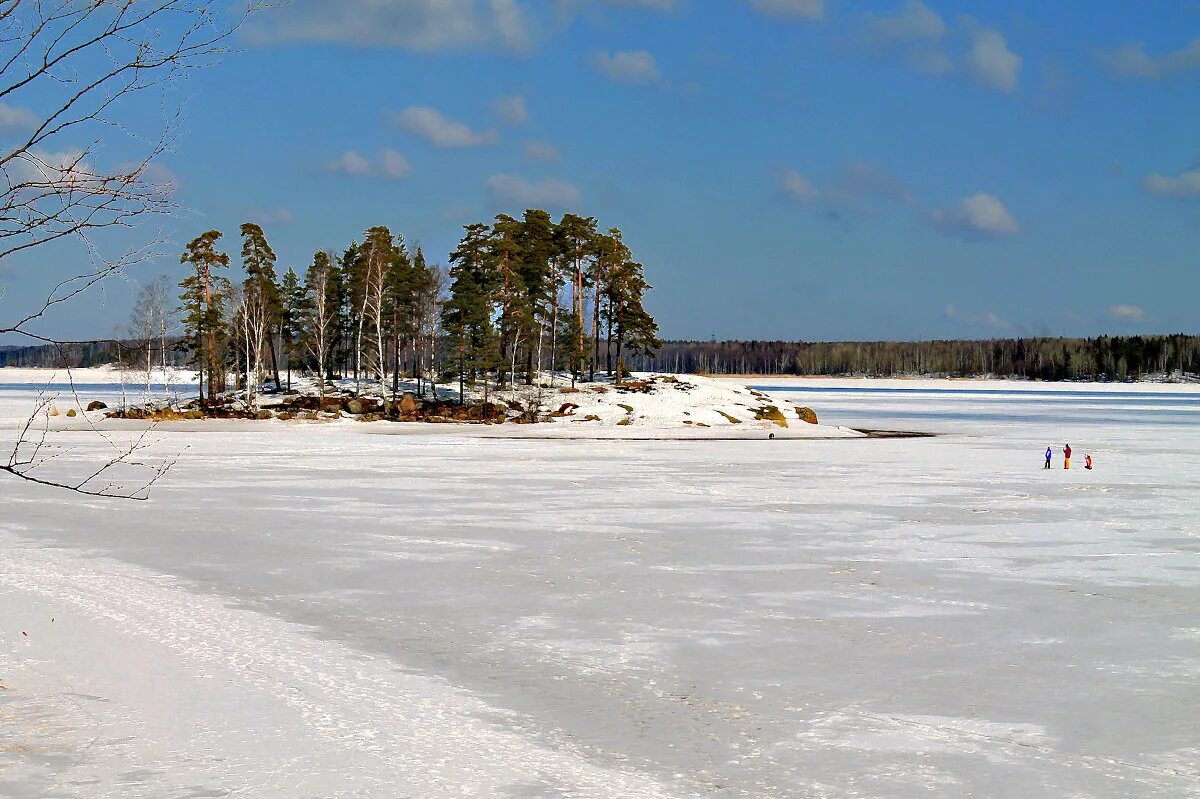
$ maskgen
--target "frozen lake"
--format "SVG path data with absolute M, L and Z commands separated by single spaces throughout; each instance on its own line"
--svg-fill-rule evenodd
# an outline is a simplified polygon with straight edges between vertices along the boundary
M 148 504 L 90 500 L 0 477 L 0 793 L 14 797 L 397 797 L 1190 797 L 1200 787 L 1200 388 L 920 382 L 761 381 L 794 391 L 828 423 L 939 432 L 933 439 L 678 442 L 490 440 L 445 431 L 383 436 L 360 424 L 164 433 L 162 450 L 182 457 Z M 0 392 L 0 421 L 10 430 L 30 397 L 16 389 Z M 73 432 L 75 459 L 104 451 L 93 434 Z M 1072 471 L 1060 468 L 1064 441 L 1077 451 Z M 1040 468 L 1045 446 L 1055 446 L 1054 470 Z M 1083 454 L 1094 455 L 1097 471 L 1082 470 Z

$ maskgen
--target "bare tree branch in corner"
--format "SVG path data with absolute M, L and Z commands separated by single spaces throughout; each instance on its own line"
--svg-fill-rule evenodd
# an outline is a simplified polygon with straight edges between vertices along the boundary
M 227 0 L 0 0 L 0 124 L 9 136 L 0 143 L 0 268 L 50 246 L 60 259 L 58 245 L 74 241 L 86 266 L 64 273 L 39 301 L 20 309 L 5 308 L 0 287 L 0 332 L 53 344 L 60 343 L 34 329 L 36 324 L 100 283 L 155 255 L 156 239 L 114 256 L 106 253 L 96 234 L 112 229 L 133 227 L 175 211 L 173 179 L 156 162 L 175 142 L 182 113 L 170 95 L 193 70 L 214 63 L 226 51 L 230 37 L 258 4 L 250 0 L 232 14 Z M 21 430 L 11 458 L 0 470 L 24 479 L 92 495 L 141 498 L 171 465 L 141 460 L 149 443 L 144 434 L 120 447 L 104 437 L 117 450 L 80 480 L 50 477 L 44 468 L 60 453 L 50 443 L 49 401 L 43 397 Z M 142 123 L 137 99 L 156 92 L 164 111 L 160 120 Z M 118 141 L 139 154 L 120 163 L 107 163 L 103 146 Z M 150 470 L 140 482 L 108 481 L 114 471 Z M 49 258 L 36 266 L 45 271 Z
M 147 460 L 142 457 L 156 442 L 148 438 L 154 427 L 141 431 L 131 443 L 118 443 L 108 434 L 92 428 L 108 445 L 109 452 L 79 473 L 68 475 L 61 472 L 49 476 L 44 469 L 67 450 L 52 440 L 51 421 L 54 396 L 41 393 L 38 398 L 34 410 L 21 425 L 16 444 L 6 464 L 0 465 L 0 471 L 31 482 L 64 489 L 89 496 L 122 498 L 143 501 L 148 499 L 152 486 L 174 466 L 175 459 L 156 458 Z

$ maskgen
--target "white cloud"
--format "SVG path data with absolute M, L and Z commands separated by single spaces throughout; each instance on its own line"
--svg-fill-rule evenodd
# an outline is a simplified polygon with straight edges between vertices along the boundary
M 283 41 L 332 43 L 352 47 L 387 47 L 419 52 L 494 50 L 528 53 L 551 35 L 568 29 L 573 19 L 596 5 L 670 12 L 687 0 L 476 0 L 289 0 L 269 4 L 242 29 L 251 43 L 266 44 Z M 816 0 L 804 0 L 807 5 Z
M 575 185 L 555 178 L 548 178 L 536 181 L 530 181 L 517 176 L 500 174 L 490 178 L 487 183 L 487 192 L 489 200 L 493 206 L 517 209 L 534 208 L 563 209 L 577 206 L 580 200 L 580 191 Z
M 0 101 L 0 131 L 19 131 L 36 129 L 40 123 L 38 117 L 30 110 L 20 107 L 12 106 Z
M 848 212 L 858 214 L 875 215 L 879 201 L 900 203 L 910 206 L 915 206 L 915 200 L 907 184 L 886 169 L 861 160 L 852 159 L 843 162 L 828 181 L 822 185 L 818 185 L 805 176 L 791 169 L 783 170 L 780 174 L 780 187 L 787 197 L 797 202 L 822 206 L 829 214 L 838 215 Z
M 1182 172 L 1175 177 L 1165 176 L 1158 173 L 1152 173 L 1145 176 L 1142 181 L 1142 188 L 1149 193 L 1170 198 L 1183 199 L 1200 198 L 1200 168 Z
M 884 199 L 912 205 L 914 200 L 910 189 L 901 179 L 882 167 L 857 159 L 844 161 L 838 169 L 829 185 L 821 192 L 828 203 L 870 212 L 869 203 L 871 199 Z
M 10 175 L 15 181 L 54 185 L 73 184 L 86 186 L 95 182 L 97 178 L 90 163 L 86 159 L 86 151 L 76 148 L 70 148 L 59 151 L 33 150 L 19 153 L 5 170 L 11 170 Z M 117 166 L 117 172 L 130 173 L 138 168 L 138 164 L 126 164 Z
M 907 0 L 901 10 L 891 15 L 866 14 L 868 29 L 872 38 L 883 41 L 898 41 L 905 42 L 940 39 L 946 32 L 945 23 L 939 15 L 919 0 Z
M 447 118 L 437 109 L 427 106 L 410 106 L 394 118 L 396 124 L 405 130 L 426 139 L 437 147 L 446 148 L 457 148 L 476 147 L 494 143 L 500 138 L 498 132 L 492 129 L 475 131 L 464 123 Z
M 769 16 L 814 19 L 819 19 L 823 17 L 826 4 L 825 0 L 746 0 L 751 8 L 760 13 Z
M 932 221 L 941 232 L 968 240 L 980 240 L 1011 236 L 1020 232 L 1019 225 L 999 199 L 993 195 L 981 192 L 965 198 L 954 209 L 933 211 Z
M 246 30 L 251 39 L 261 42 L 284 41 L 326 42 L 361 47 L 394 47 L 421 52 L 486 47 L 497 47 L 523 52 L 529 50 L 536 37 L 517 0 L 340 0 L 336 4 L 323 0 L 294 0 L 266 9 Z
M 355 176 L 370 176 L 372 171 L 369 161 L 354 150 L 347 150 L 326 165 L 326 170 L 333 173 Z
M 1009 50 L 1004 36 L 996 29 L 981 27 L 968 20 L 967 23 L 972 44 L 963 59 L 965 69 L 978 83 L 986 87 L 1007 93 L 1013 93 L 1017 88 L 1022 62 L 1021 57 Z
M 1108 307 L 1108 315 L 1115 319 L 1125 321 L 1142 321 L 1145 317 L 1145 311 L 1139 306 L 1127 304 L 1116 304 Z
M 381 167 L 382 174 L 388 178 L 396 180 L 402 179 L 411 174 L 412 170 L 411 164 L 405 156 L 395 150 L 389 149 L 385 149 L 382 154 Z
M 1180 49 L 1155 57 L 1148 54 L 1141 42 L 1128 43 L 1108 53 L 1102 53 L 1100 57 L 1110 70 L 1118 74 L 1154 80 L 1164 79 L 1200 67 L 1200 38 L 1196 38 Z
M 528 51 L 532 46 L 531 34 L 528 29 L 521 8 L 515 0 L 489 0 L 489 8 L 491 15 L 491 20 L 498 37 L 507 47 L 519 51 Z
M 672 10 L 680 4 L 682 0 L 602 0 L 606 5 L 650 9 L 664 11 Z
M 970 325 L 997 330 L 1008 330 L 1013 327 L 1012 323 L 1000 317 L 993 310 L 978 314 L 961 311 L 955 304 L 951 303 L 945 307 L 944 314 L 948 319 L 966 323 Z
M 534 140 L 528 140 L 524 142 L 523 150 L 525 159 L 529 161 L 545 163 L 553 163 L 559 161 L 561 157 L 560 152 L 556 146 L 550 142 Z
M 795 201 L 806 204 L 815 202 L 819 198 L 820 193 L 809 179 L 792 169 L 785 169 L 780 176 L 780 186 L 786 196 Z
M 598 50 L 593 59 L 596 68 L 615 82 L 629 84 L 651 84 L 661 82 L 662 74 L 652 54 L 643 50 L 638 51 L 619 51 L 611 53 Z
M 526 99 L 522 94 L 497 97 L 492 103 L 492 110 L 505 124 L 518 125 L 528 122 L 529 118 Z
M 384 149 L 381 153 L 378 163 L 374 163 L 369 159 L 354 150 L 348 150 L 332 161 L 326 164 L 326 171 L 333 173 L 356 177 L 382 177 L 387 179 L 398 180 L 407 177 L 412 170 L 408 159 L 393 149 Z
M 288 225 L 294 223 L 294 214 L 289 210 L 285 208 L 280 208 L 276 209 L 258 209 L 248 212 L 247 218 L 261 225 L 269 225 L 273 224 Z
M 153 161 L 145 164 L 121 164 L 116 167 L 119 172 L 138 170 L 138 178 L 141 183 L 155 187 L 168 194 L 174 194 L 178 192 L 181 186 L 181 181 L 175 172 L 160 162 Z

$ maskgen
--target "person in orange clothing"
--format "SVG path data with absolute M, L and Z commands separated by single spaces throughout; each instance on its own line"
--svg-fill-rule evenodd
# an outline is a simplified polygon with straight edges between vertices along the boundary
M 1085 470 L 1093 470 L 1093 463 L 1092 458 L 1090 454 L 1085 454 Z
M 1071 448 L 1069 444 L 1064 444 L 1064 469 L 1069 469 L 1070 467 L 1071 452 L 1072 452 Z

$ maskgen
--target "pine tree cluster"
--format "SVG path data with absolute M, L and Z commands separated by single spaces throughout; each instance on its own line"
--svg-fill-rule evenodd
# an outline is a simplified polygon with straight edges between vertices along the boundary
M 520 378 L 530 384 L 543 369 L 569 372 L 573 380 L 594 379 L 598 370 L 621 379 L 627 358 L 652 355 L 660 344 L 656 322 L 644 308 L 644 296 L 651 287 L 616 227 L 600 233 L 595 219 L 567 213 L 556 223 L 545 210 L 527 210 L 521 219 L 499 214 L 492 224 L 468 224 L 446 270 L 428 263 L 420 246 L 411 254 L 402 238 L 383 226 L 370 227 L 340 254 L 328 250 L 316 251 L 302 278 L 291 268 L 279 279 L 275 254 L 259 224 L 241 225 L 243 280 L 238 285 L 227 274 L 231 258 L 217 248 L 223 233 L 210 229 L 189 243 L 180 261 L 191 269 L 181 283 L 182 344 L 210 399 L 227 390 L 227 375 L 234 374 L 250 398 L 265 382 L 289 390 L 294 367 L 316 375 L 323 396 L 325 380 L 353 376 L 359 387 L 370 381 L 396 392 L 402 374 L 415 379 L 419 395 L 438 381 L 458 379 L 462 397 L 467 383 L 503 386 Z

